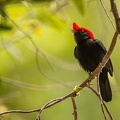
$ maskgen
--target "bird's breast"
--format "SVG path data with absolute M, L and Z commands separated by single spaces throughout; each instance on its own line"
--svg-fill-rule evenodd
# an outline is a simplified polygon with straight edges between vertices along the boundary
M 81 66 L 87 71 L 92 72 L 98 65 L 101 60 L 102 60 L 103 56 L 102 57 L 97 49 L 96 50 L 94 46 L 86 45 L 80 45 L 82 46 L 77 46 L 76 49 L 75 54 L 76 52 L 76 57 L 78 60 Z

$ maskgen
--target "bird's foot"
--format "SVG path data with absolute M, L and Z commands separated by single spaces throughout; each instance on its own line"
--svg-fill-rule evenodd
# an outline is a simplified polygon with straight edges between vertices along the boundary
M 81 87 L 77 85 L 76 85 L 73 90 L 75 93 L 74 97 L 79 95 L 80 94 L 80 90 L 82 90 L 82 87 Z

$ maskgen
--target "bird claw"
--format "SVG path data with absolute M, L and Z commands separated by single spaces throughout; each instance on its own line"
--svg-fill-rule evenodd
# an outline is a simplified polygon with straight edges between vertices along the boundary
M 74 96 L 74 97 L 79 95 L 80 94 L 80 90 L 82 90 L 82 87 L 81 87 L 77 85 L 76 85 L 73 90 L 75 92 L 76 92 Z

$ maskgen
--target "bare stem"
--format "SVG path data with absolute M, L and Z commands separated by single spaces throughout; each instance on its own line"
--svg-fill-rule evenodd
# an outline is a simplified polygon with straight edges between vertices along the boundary
M 107 120 L 106 115 L 104 109 L 103 100 L 101 96 L 100 92 L 99 79 L 99 75 L 101 74 L 98 74 L 97 77 L 97 85 L 98 97 L 100 101 L 100 103 L 103 115 L 105 120 Z
M 73 113 L 74 117 L 74 120 L 78 120 L 78 118 L 77 107 L 74 97 L 71 97 L 72 102 L 74 111 Z
M 104 10 L 106 15 L 110 21 L 115 31 L 115 29 L 116 29 L 114 24 L 107 11 L 105 7 L 105 5 L 104 5 L 102 0 L 100 0 L 100 2 Z
M 117 32 L 118 31 L 119 34 L 120 32 L 120 17 L 117 6 L 115 0 L 110 0 L 111 10 L 115 19 L 116 27 Z
M 112 115 L 109 110 L 104 101 L 102 99 L 102 103 L 104 107 L 110 118 L 110 120 L 114 120 Z M 89 86 L 86 86 L 91 90 L 92 90 L 94 94 L 98 97 L 99 97 L 99 93 L 93 88 Z

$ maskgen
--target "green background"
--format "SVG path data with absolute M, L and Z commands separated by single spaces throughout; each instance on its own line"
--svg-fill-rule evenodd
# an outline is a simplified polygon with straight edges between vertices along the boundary
M 88 76 L 88 74 L 82 70 L 77 61 L 74 57 L 73 53 L 75 45 L 76 45 L 73 37 L 72 28 L 72 23 L 75 22 L 79 25 L 87 28 L 91 30 L 94 34 L 96 38 L 101 40 L 108 49 L 114 33 L 114 29 L 110 21 L 106 15 L 99 1 L 95 0 L 91 0 L 87 1 L 83 0 L 79 1 L 80 0 L 59 0 L 55 1 L 45 0 L 27 1 L 19 2 L 16 0 L 10 1 L 4 0 L 0 1 L 0 5 L 1 9 L 10 17 L 8 18 L 0 16 L 1 17 L 0 28 L 0 73 L 1 77 L 0 86 L 0 113 L 9 110 L 29 110 L 33 109 L 40 108 L 47 102 L 55 98 L 61 97 L 66 95 L 71 92 L 75 85 L 82 83 Z M 78 116 L 79 120 L 100 120 L 104 119 L 98 98 L 88 89 L 86 88 L 80 92 L 80 96 L 75 97 L 78 111 Z M 108 107 L 115 120 L 119 120 L 120 116 L 119 111 L 120 111 L 120 107 L 119 103 L 120 99 L 120 63 L 120 59 L 119 55 L 120 47 L 119 48 L 120 43 L 119 38 L 118 40 L 112 55 L 111 54 L 111 58 L 114 68 L 114 76 L 111 78 L 110 76 L 110 81 L 113 93 L 113 100 L 107 104 Z M 74 116 L 72 115 L 73 111 L 72 103 L 70 98 L 50 108 L 43 111 L 41 115 L 41 120 L 73 120 Z M 30 114 L 8 114 L 0 117 L 6 120 L 35 120 L 37 116 L 37 113 L 32 113 Z M 114 24 L 114 19 L 110 10 L 110 6 L 109 1 L 105 0 L 104 3 L 105 7 Z M 92 85 L 96 89 L 96 80 L 93 80 Z M 117 1 L 118 8 L 120 8 L 120 2 Z

